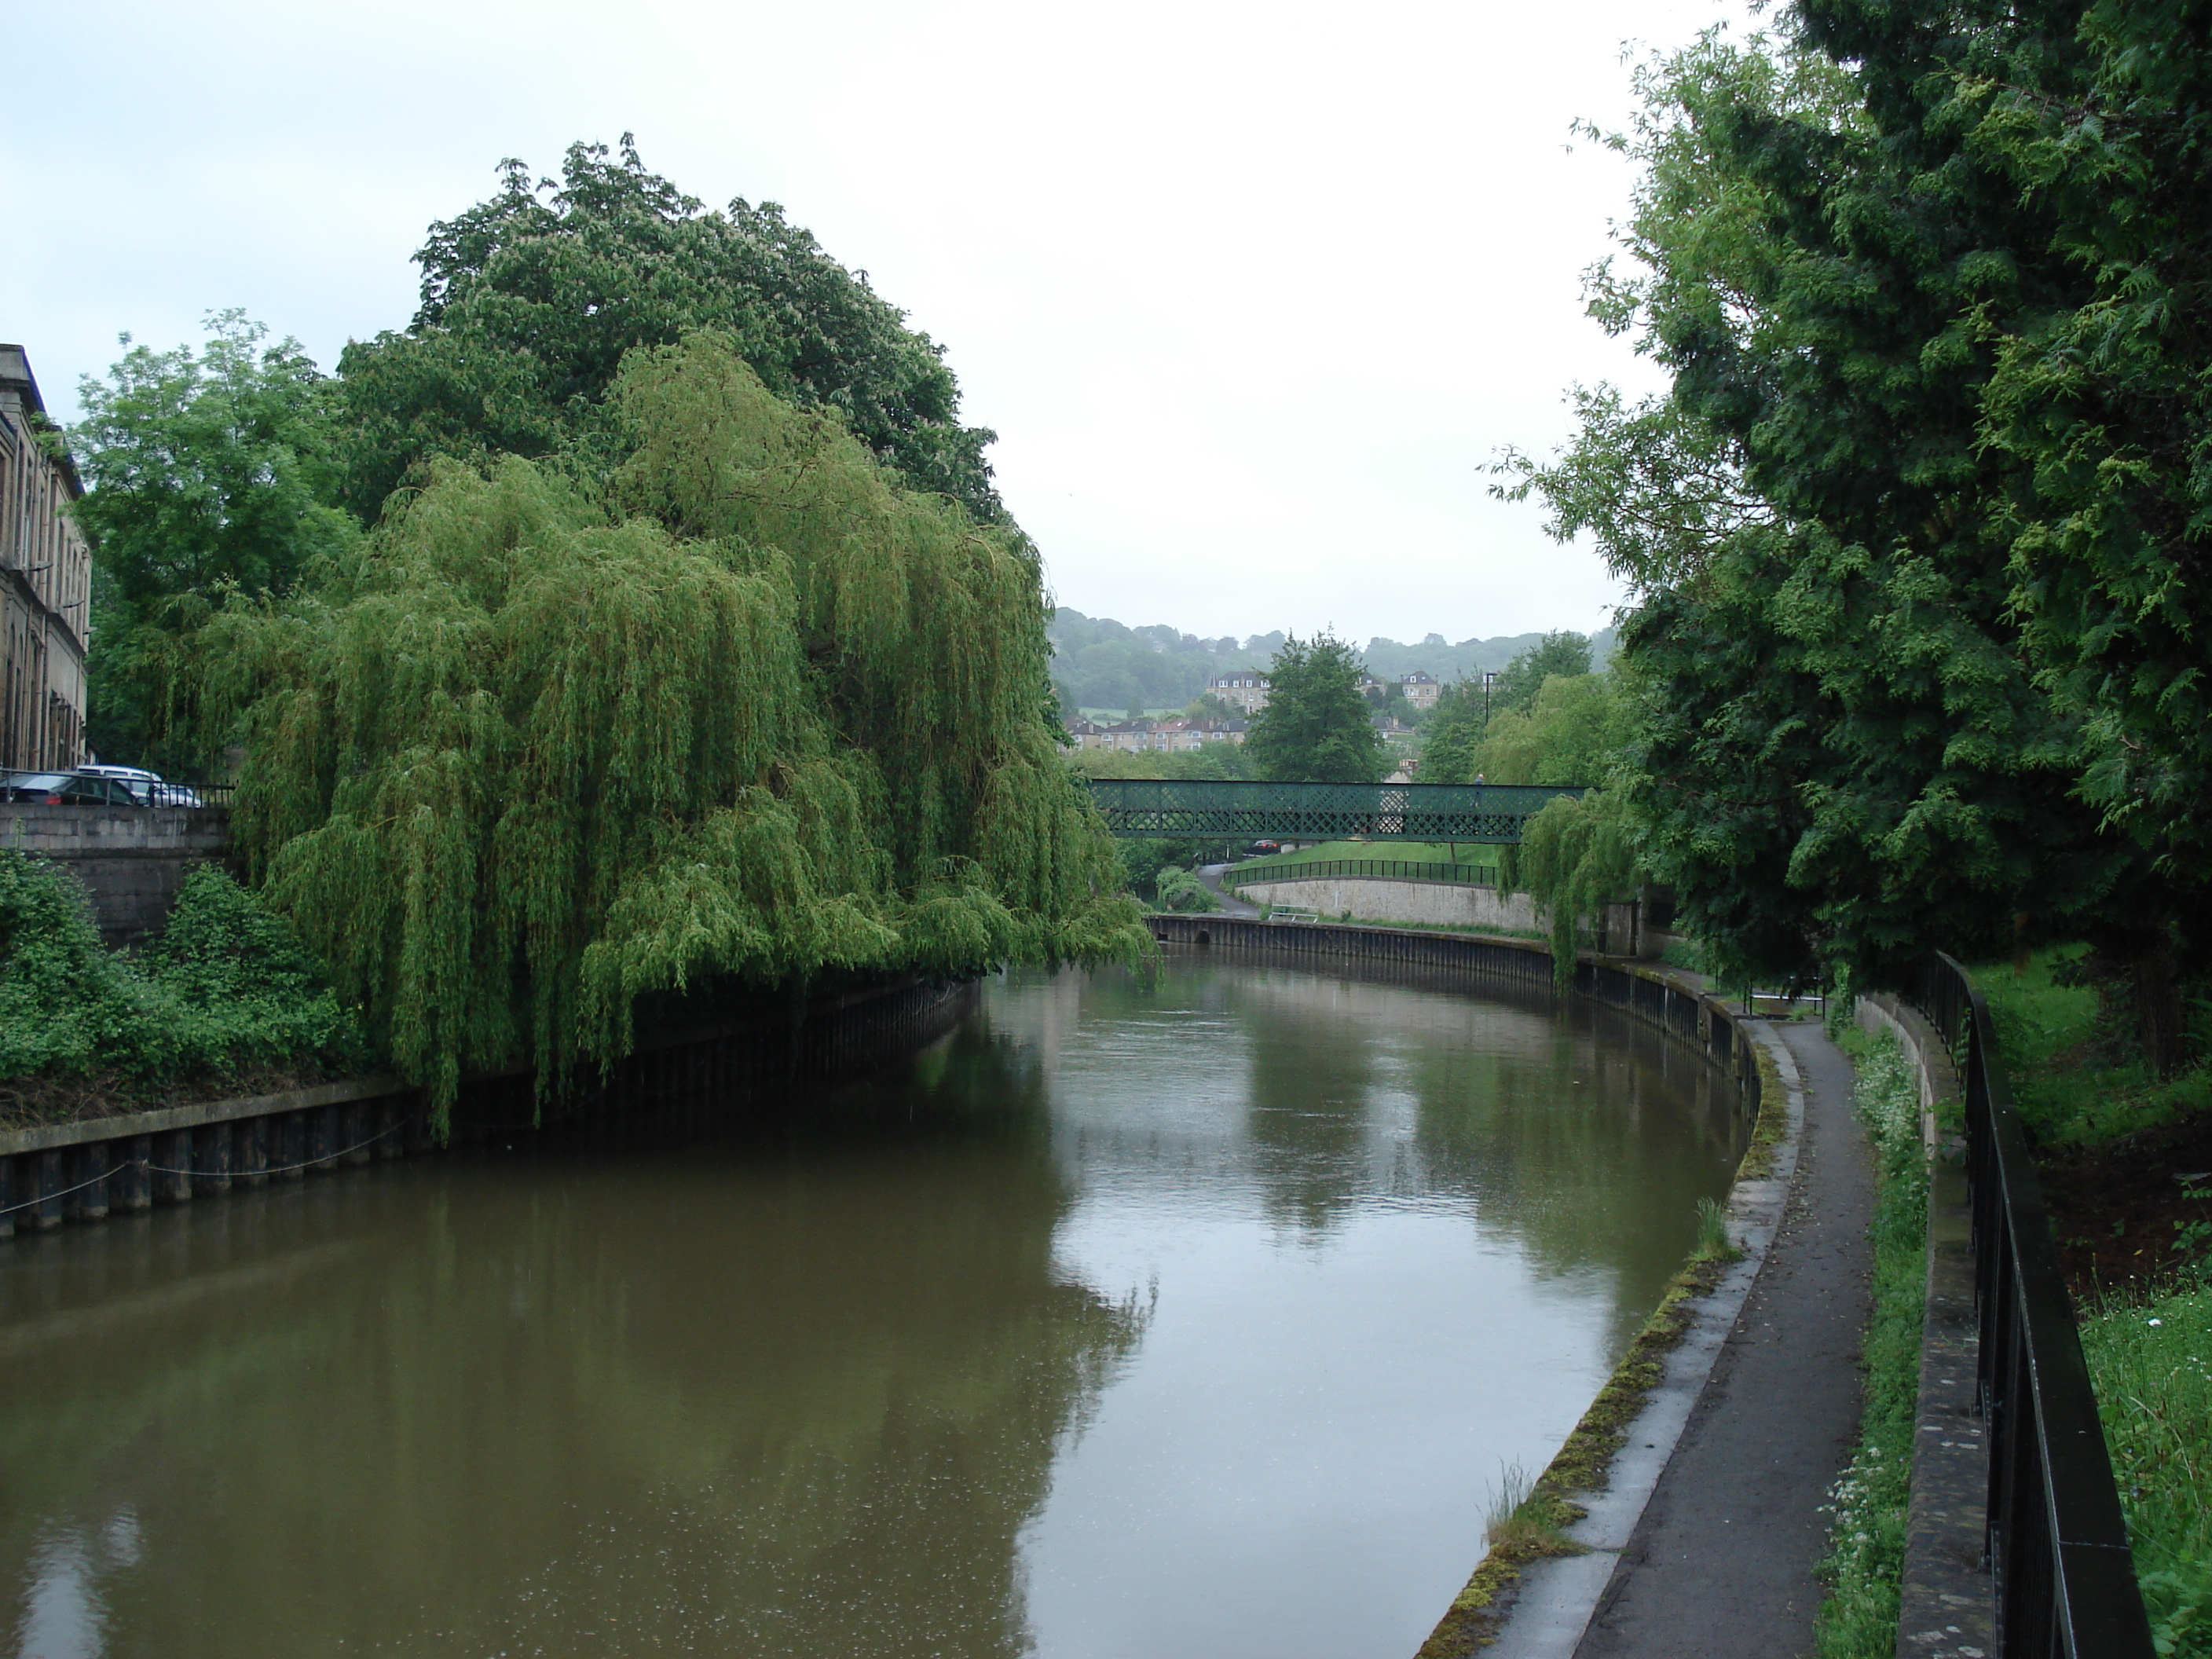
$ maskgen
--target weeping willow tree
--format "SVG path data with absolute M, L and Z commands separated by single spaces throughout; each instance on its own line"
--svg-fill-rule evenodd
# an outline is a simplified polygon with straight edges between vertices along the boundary
M 1581 797 L 1556 796 L 1528 822 L 1519 849 L 1521 873 L 1532 896 L 1548 911 L 1555 978 L 1563 988 L 1572 981 L 1577 957 L 1576 927 L 1581 916 L 1633 896 L 1639 872 L 1633 822 L 1618 790 L 1593 789 Z
M 614 387 L 629 455 L 603 483 L 512 457 L 482 470 L 447 462 L 292 600 L 234 603 L 206 633 L 199 720 L 246 746 L 234 830 L 269 898 L 327 960 L 396 1065 L 446 1110 L 465 1071 L 532 1060 L 546 1089 L 629 1052 L 642 1009 L 805 986 L 828 974 L 970 974 L 996 963 L 1133 960 L 1149 946 L 1102 825 L 1059 757 L 1046 714 L 1045 604 L 1037 562 L 1017 530 L 978 524 L 947 499 L 908 492 L 831 416 L 794 410 L 768 392 L 726 337 L 704 333 L 627 357 Z

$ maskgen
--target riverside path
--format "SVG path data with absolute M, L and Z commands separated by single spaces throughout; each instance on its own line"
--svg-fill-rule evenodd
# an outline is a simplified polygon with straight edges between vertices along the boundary
M 1816 1024 L 1790 1022 L 1773 1027 L 1795 1060 L 1803 1085 L 1804 1112 L 1796 1170 L 1777 1237 L 1668 1462 L 1573 1653 L 1577 1659 L 1786 1659 L 1813 1652 L 1813 1620 L 1823 1593 L 1813 1573 L 1827 1545 L 1824 1505 L 1856 1441 L 1861 1404 L 1859 1354 L 1870 1310 L 1869 1226 L 1875 1189 L 1870 1153 L 1853 1107 L 1853 1068 Z

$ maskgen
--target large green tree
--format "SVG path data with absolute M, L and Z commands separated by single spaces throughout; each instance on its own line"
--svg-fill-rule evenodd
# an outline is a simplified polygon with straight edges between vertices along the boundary
M 205 729 L 246 741 L 234 823 L 251 868 L 368 1015 L 372 1036 L 443 1107 L 465 1070 L 533 1061 L 546 1083 L 628 1052 L 639 1019 L 696 1024 L 732 994 L 758 994 L 836 975 L 969 975 L 1004 960 L 1131 959 L 1147 946 L 1103 827 L 1064 763 L 1044 713 L 1045 603 L 1035 556 L 1017 532 L 976 523 L 944 497 L 909 491 L 831 416 L 778 400 L 725 336 L 705 333 L 628 356 L 610 392 L 635 447 L 602 483 L 513 456 L 484 471 L 444 460 L 316 586 L 280 599 L 234 600 L 202 632 Z
M 1285 781 L 1375 781 L 1383 775 L 1385 745 L 1373 726 L 1373 708 L 1358 689 L 1364 665 L 1353 647 L 1326 631 L 1306 641 L 1291 637 L 1272 659 L 1268 702 L 1252 723 L 1245 747 L 1249 765 L 1263 778 Z
M 340 359 L 348 426 L 344 500 L 366 520 L 434 456 L 476 460 L 510 453 L 591 471 L 613 467 L 629 447 L 611 391 L 626 352 L 710 328 L 727 337 L 770 391 L 798 406 L 830 410 L 911 489 L 946 495 L 982 522 L 1004 518 L 982 452 L 995 434 L 959 423 L 957 386 L 936 343 L 905 325 L 903 313 L 827 253 L 777 205 L 738 200 L 715 212 L 644 167 L 628 134 L 613 156 L 605 145 L 572 144 L 557 179 L 536 179 L 520 161 L 503 163 L 501 188 L 489 199 L 433 226 L 421 252 L 421 305 L 410 327 L 349 345 Z
M 1580 633 L 1566 630 L 1547 633 L 1534 644 L 1516 654 L 1492 685 L 1487 706 L 1492 715 L 1503 712 L 1525 713 L 1534 703 L 1540 690 L 1550 678 L 1588 676 L 1592 669 L 1591 640 Z
M 89 490 L 75 510 L 93 545 L 95 568 L 88 742 L 106 760 L 172 759 L 162 717 L 186 636 L 229 594 L 275 595 L 289 592 L 317 562 L 345 545 L 355 526 L 329 503 L 335 486 L 328 383 L 291 338 L 269 343 L 267 329 L 234 309 L 210 315 L 205 344 L 161 351 L 133 343 L 104 378 L 84 376 L 78 389 L 83 416 L 67 436 Z
M 1734 969 L 1797 979 L 1836 968 L 1881 975 L 1930 945 L 1975 954 L 2087 931 L 2154 973 L 2166 945 L 2154 934 L 2191 908 L 2083 790 L 2093 757 L 2089 715 L 2054 695 L 2025 636 L 2014 560 L 2022 470 L 1988 439 L 1986 390 L 2002 352 L 1990 318 L 2064 309 L 2080 298 L 2081 272 L 2052 250 L 2058 222 L 1960 141 L 1972 70 L 2039 76 L 2039 50 L 2072 51 L 2065 31 L 1991 28 L 1959 7 L 1807 8 L 1810 36 L 1735 47 L 1717 34 L 1646 73 L 1647 114 L 1619 143 L 1646 168 L 1626 241 L 1638 268 L 1598 280 L 1595 309 L 1672 372 L 1668 397 L 1632 407 L 1608 392 L 1583 393 L 1583 438 L 1555 464 L 1512 463 L 1551 502 L 1560 534 L 1589 528 L 1643 600 L 1623 635 L 1648 694 L 1630 787 L 1644 823 L 1644 855 L 1679 885 L 1686 917 Z M 1863 27 L 1830 57 L 1815 49 L 1820 12 L 1855 14 Z
M 1583 678 L 1592 675 L 1592 641 L 1572 630 L 1547 633 L 1514 655 L 1487 690 L 1477 680 L 1459 681 L 1443 689 L 1427 723 L 1427 738 L 1421 753 L 1422 781 L 1435 783 L 1466 783 L 1480 774 L 1491 782 L 1585 781 L 1597 775 L 1595 770 L 1563 779 L 1518 775 L 1528 768 L 1486 751 L 1492 721 L 1503 714 L 1515 717 L 1508 731 L 1521 734 L 1540 692 L 1551 680 Z

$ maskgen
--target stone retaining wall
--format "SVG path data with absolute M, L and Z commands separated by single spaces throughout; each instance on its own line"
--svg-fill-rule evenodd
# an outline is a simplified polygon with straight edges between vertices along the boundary
M 230 814 L 223 808 L 183 809 L 0 803 L 0 845 L 61 861 L 86 887 L 103 938 L 111 945 L 137 943 L 159 931 L 173 907 L 185 871 L 197 862 L 227 856 Z
M 1257 920 L 1219 915 L 1161 913 L 1146 917 L 1156 939 L 1164 943 L 1260 950 L 1316 958 L 1376 961 L 1462 971 L 1471 976 L 1550 990 L 1557 986 L 1550 947 L 1541 942 L 1361 925 Z M 1585 954 L 1577 959 L 1571 983 L 1573 992 L 1620 1009 L 1704 1052 L 1735 1079 L 1749 1109 L 1755 1114 L 1762 1088 L 1752 1043 L 1738 1029 L 1740 1013 L 1681 974 L 1630 961 Z
M 1231 890 L 1251 902 L 1309 908 L 1331 920 L 1348 917 L 1365 921 L 1540 934 L 1549 929 L 1550 915 L 1526 893 L 1470 884 L 1438 883 L 1394 877 L 1350 876 L 1250 882 Z M 1581 931 L 1604 955 L 1656 957 L 1664 939 L 1641 928 L 1641 904 L 1632 901 L 1605 906 Z
M 1525 893 L 1503 892 L 1491 886 L 1424 882 L 1380 877 L 1332 877 L 1316 879 L 1260 881 L 1237 886 L 1234 890 L 1250 902 L 1310 908 L 1330 919 L 1348 914 L 1364 921 L 1535 932 L 1547 925 L 1531 898 Z

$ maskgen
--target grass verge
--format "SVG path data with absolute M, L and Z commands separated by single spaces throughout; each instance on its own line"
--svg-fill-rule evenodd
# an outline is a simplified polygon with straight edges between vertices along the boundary
M 2200 1281 L 2179 1283 L 2166 1293 L 2141 1301 L 2109 1304 L 2082 1322 L 2081 1334 L 2117 1476 L 2137 1571 L 2158 1653 L 2176 1659 L 2204 1659 L 2212 1654 L 2212 1291 Z
M 2133 1055 L 2124 1033 L 2111 1030 L 2092 988 L 2061 982 L 2070 950 L 2039 952 L 2020 968 L 2000 963 L 1975 971 L 1993 1018 L 2019 1109 L 2036 1138 L 2039 1172 L 2069 1283 L 2084 1315 L 2079 1326 L 2157 1652 L 2176 1659 L 2212 1659 L 2212 1065 L 2203 1059 L 2171 1079 L 2155 1079 Z
M 1831 1490 L 1829 1550 L 1818 1571 L 1829 1590 L 1816 1616 L 1815 1639 L 1819 1659 L 1886 1659 L 1896 1650 L 1926 1290 L 1925 1263 L 1928 1175 L 1919 1129 L 1917 1085 L 1897 1039 L 1845 1030 L 1838 1038 L 1856 1066 L 1856 1105 L 1875 1148 L 1878 1189 L 1871 1223 L 1873 1310 L 1863 1351 L 1864 1396 L 1859 1442 L 1843 1475 Z
M 2212 1066 L 2202 1060 L 2167 1079 L 2157 1079 L 2133 1054 L 2131 1043 L 2101 1027 L 2097 993 L 2087 986 L 2059 982 L 2065 968 L 2082 952 L 2076 948 L 2038 952 L 2021 969 L 2004 963 L 1977 967 L 1973 975 L 1987 1001 L 2014 1086 L 2015 1103 L 2041 1146 L 2097 1146 L 2212 1110 Z
M 1494 884 L 1498 871 L 1498 848 L 1488 844 L 1405 842 L 1344 840 L 1300 847 L 1292 851 L 1264 855 L 1269 868 L 1284 865 L 1334 860 L 1358 860 L 1459 865 L 1472 872 L 1486 872 Z

